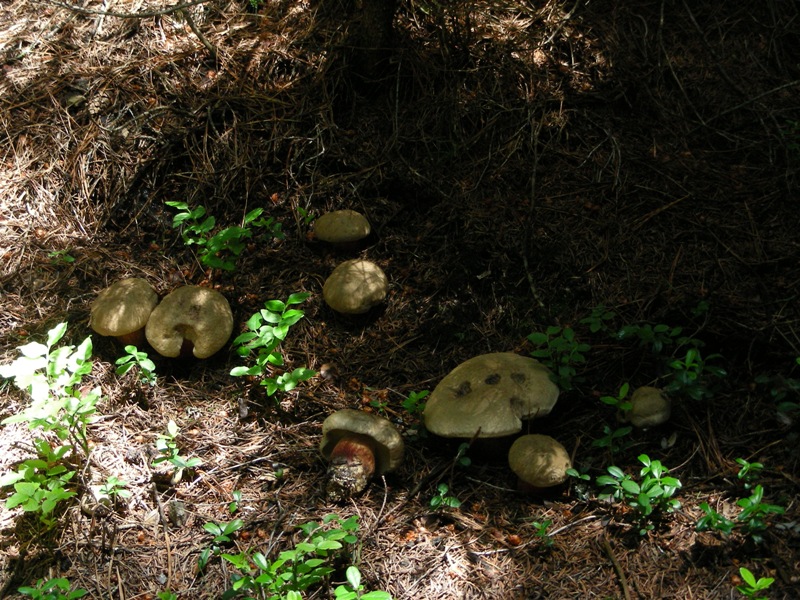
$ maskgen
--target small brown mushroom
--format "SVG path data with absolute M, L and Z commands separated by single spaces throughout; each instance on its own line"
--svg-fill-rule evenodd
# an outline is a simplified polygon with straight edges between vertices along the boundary
M 104 336 L 113 336 L 124 345 L 142 346 L 144 340 L 145 325 L 158 302 L 158 295 L 149 283 L 141 278 L 127 278 L 116 282 L 101 292 L 91 306 L 90 321 L 90 327 L 97 333 Z
M 318 240 L 337 245 L 352 245 L 368 236 L 372 230 L 368 221 L 360 212 L 348 209 L 327 212 L 314 221 L 314 234 Z
M 358 259 L 346 261 L 338 265 L 327 279 L 323 287 L 323 297 L 326 303 L 335 311 L 345 314 L 362 314 L 367 312 L 373 307 L 379 304 L 385 299 L 388 289 L 388 279 L 380 267 L 371 261 Z
M 633 425 L 640 428 L 648 428 L 663 424 L 668 421 L 671 415 L 671 404 L 670 400 L 660 389 L 648 386 L 644 386 L 635 390 L 631 397 L 631 407 L 627 415 L 627 420 Z
M 320 450 L 324 458 L 329 461 L 327 492 L 329 499 L 337 501 L 345 499 L 364 490 L 374 473 L 380 475 L 394 470 L 402 463 L 404 452 L 404 441 L 394 425 L 387 420 L 374 414 L 351 409 L 342 409 L 327 417 L 323 423 Z
M 560 443 L 550 436 L 535 434 L 520 436 L 511 447 L 508 458 L 510 468 L 518 477 L 518 486 L 521 491 L 536 494 L 564 483 L 568 477 L 566 471 L 572 466 L 570 458 L 565 448 Z
M 233 318 L 229 303 L 223 295 L 215 290 L 198 286 L 182 286 L 167 295 L 153 311 L 147 324 L 145 331 L 148 342 L 160 355 L 168 357 L 187 357 L 193 355 L 200 359 L 209 357 L 222 348 L 228 340 L 233 330 Z
M 522 429 L 522 420 L 544 416 L 550 413 L 559 396 L 559 388 L 550 380 L 550 371 L 535 359 L 508 352 L 479 355 L 463 362 L 444 377 L 431 393 L 423 413 L 425 427 L 431 432 L 442 437 L 470 439 L 480 430 L 477 438 L 498 438 L 519 433 Z

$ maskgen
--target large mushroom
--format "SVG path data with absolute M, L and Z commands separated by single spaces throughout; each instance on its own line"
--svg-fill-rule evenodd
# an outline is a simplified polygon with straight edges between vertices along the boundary
M 336 267 L 323 285 L 323 297 L 326 303 L 335 311 L 345 314 L 363 314 L 382 302 L 386 296 L 388 289 L 388 279 L 380 267 L 371 261 L 359 259 L 354 259 L 343 262 Z
M 508 455 L 509 465 L 512 470 L 518 477 L 518 486 L 521 491 L 532 493 L 540 493 L 545 490 L 560 485 L 568 479 L 567 470 L 571 468 L 571 460 L 565 448 L 557 441 L 548 435 L 530 434 L 519 437 L 512 445 Z
M 145 326 L 153 310 L 158 302 L 158 295 L 150 284 L 142 278 L 127 278 L 116 282 L 101 292 L 91 306 L 90 319 L 90 327 L 97 333 L 104 336 L 111 336 L 117 339 L 124 345 L 130 345 L 141 346 L 144 341 L 144 332 Z
M 330 415 L 323 423 L 320 450 L 324 458 L 329 461 L 327 492 L 329 499 L 338 501 L 349 497 L 362 491 L 374 474 L 382 475 L 395 469 L 402 463 L 404 452 L 404 443 L 402 437 L 392 423 L 377 415 L 352 409 L 342 409 Z
M 371 231 L 370 223 L 361 213 L 348 209 L 327 212 L 314 221 L 314 234 L 317 239 L 338 246 L 352 245 L 367 237 Z
M 437 435 L 450 438 L 497 438 L 519 433 L 522 429 L 522 420 L 544 416 L 550 413 L 559 396 L 559 388 L 550 380 L 550 371 L 535 359 L 508 352 L 479 355 L 464 362 L 451 371 L 436 387 L 430 395 L 423 413 L 424 422 L 427 429 Z
M 215 290 L 198 286 L 182 286 L 167 295 L 153 311 L 147 323 L 145 331 L 148 342 L 160 355 L 168 357 L 185 357 L 192 356 L 201 359 L 211 356 L 223 347 L 228 340 L 233 330 L 233 318 L 229 303 L 223 295 Z
M 633 425 L 640 428 L 648 428 L 663 424 L 668 421 L 671 415 L 671 403 L 669 398 L 658 388 L 648 386 L 644 386 L 635 390 L 631 397 L 631 407 L 627 414 L 627 420 Z

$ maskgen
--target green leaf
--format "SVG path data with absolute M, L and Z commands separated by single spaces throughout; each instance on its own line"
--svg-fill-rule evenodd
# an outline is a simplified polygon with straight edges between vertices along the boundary
M 349 566 L 346 571 L 346 578 L 351 587 L 355 590 L 359 590 L 361 583 L 361 574 L 358 568 L 354 566 Z

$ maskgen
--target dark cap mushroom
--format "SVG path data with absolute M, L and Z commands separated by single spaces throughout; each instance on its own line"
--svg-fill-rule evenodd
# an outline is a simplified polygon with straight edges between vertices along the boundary
M 101 292 L 91 306 L 90 323 L 91 328 L 97 333 L 104 336 L 113 336 L 126 345 L 140 346 L 144 340 L 144 328 L 154 308 L 158 302 L 158 295 L 150 284 L 142 278 L 127 278 L 116 282 Z
M 559 388 L 550 380 L 550 371 L 535 359 L 507 352 L 485 354 L 469 359 L 452 370 L 436 387 L 430 395 L 423 413 L 424 422 L 427 429 L 437 435 L 450 438 L 472 438 L 480 429 L 479 438 L 493 438 L 511 435 L 522 431 L 522 420 L 550 414 L 559 396 Z
M 345 314 L 362 314 L 379 304 L 385 299 L 388 289 L 388 279 L 380 267 L 371 261 L 358 259 L 354 259 L 343 262 L 336 267 L 323 285 L 323 297 L 326 303 L 335 311 Z
M 331 500 L 341 500 L 363 491 L 373 474 L 380 475 L 394 470 L 402 463 L 404 452 L 404 443 L 402 437 L 392 423 L 377 415 L 352 409 L 342 409 L 327 417 L 323 423 L 320 450 L 324 458 L 329 461 L 327 493 Z
M 229 303 L 223 295 L 215 290 L 198 286 L 182 286 L 167 295 L 153 311 L 147 324 L 145 331 L 148 342 L 160 355 L 168 357 L 183 357 L 193 355 L 200 359 L 209 357 L 222 348 L 228 340 L 233 330 L 233 318 Z
M 567 470 L 571 468 L 571 460 L 565 448 L 553 438 L 547 435 L 531 434 L 519 437 L 512 445 L 508 457 L 510 469 L 518 476 L 518 485 L 520 490 L 530 493 L 538 493 L 563 483 L 568 479 Z

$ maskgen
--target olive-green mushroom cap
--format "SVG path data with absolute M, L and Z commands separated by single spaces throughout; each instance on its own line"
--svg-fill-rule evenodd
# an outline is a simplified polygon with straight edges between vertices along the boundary
M 671 413 L 671 401 L 660 389 L 648 386 L 644 386 L 635 390 L 631 397 L 631 408 L 628 413 L 627 418 L 630 423 L 635 426 L 641 428 L 653 427 L 664 423 L 669 420 Z
M 375 414 L 351 409 L 342 409 L 328 416 L 323 423 L 320 450 L 326 461 L 330 456 L 335 446 L 341 439 L 354 434 L 360 437 L 370 439 L 375 458 L 375 472 L 381 474 L 389 472 L 397 468 L 402 462 L 404 454 L 404 442 L 399 432 L 391 422 Z
M 335 311 L 345 314 L 361 314 L 366 312 L 383 301 L 388 291 L 388 279 L 380 267 L 371 261 L 359 259 L 354 259 L 343 262 L 336 267 L 323 285 L 323 297 L 326 303 Z
M 536 488 L 546 488 L 555 486 L 565 482 L 568 476 L 566 471 L 572 467 L 570 458 L 565 448 L 553 438 L 547 435 L 532 434 L 519 437 L 512 445 L 509 454 L 509 466 L 522 482 Z
M 158 302 L 158 295 L 150 284 L 142 278 L 127 278 L 116 282 L 101 292 L 91 306 L 90 325 L 93 330 L 102 336 L 123 336 L 144 328 L 154 308 Z
M 198 286 L 182 286 L 167 295 L 153 311 L 146 326 L 145 335 L 151 346 L 160 354 L 167 357 L 179 357 L 186 341 L 193 345 L 192 352 L 196 358 L 207 358 L 223 347 L 230 337 L 233 329 L 233 318 L 230 306 L 226 298 L 216 290 Z
M 368 220 L 359 212 L 348 209 L 343 209 L 324 214 L 314 221 L 314 232 L 317 239 L 335 244 L 353 242 L 360 240 L 368 236 L 371 230 Z
M 423 417 L 426 428 L 436 435 L 455 438 L 470 438 L 480 429 L 479 437 L 486 438 L 507 436 L 520 432 L 522 428 L 522 420 L 550 414 L 559 396 L 559 388 L 550 380 L 550 371 L 535 359 L 506 352 L 486 354 L 471 358 L 455 368 L 438 384 L 430 396 L 423 413 Z

